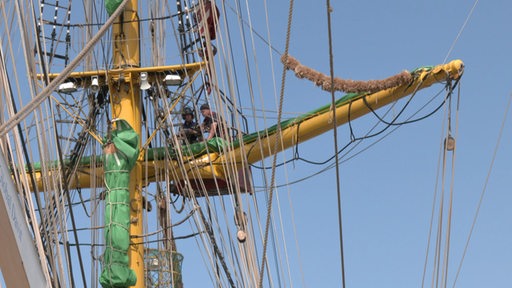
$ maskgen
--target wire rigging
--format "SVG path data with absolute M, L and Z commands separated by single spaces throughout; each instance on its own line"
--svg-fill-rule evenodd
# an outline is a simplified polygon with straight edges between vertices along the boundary
M 452 287 L 455 287 L 459 277 L 464 261 L 466 255 L 469 247 L 470 241 L 474 232 L 479 215 L 480 210 L 483 203 L 484 198 L 487 191 L 487 187 L 491 177 L 494 168 L 494 164 L 496 159 L 501 142 L 510 109 L 512 101 L 512 93 L 511 93 L 508 100 L 505 110 L 503 118 L 497 138 L 495 147 L 493 151 L 493 154 L 484 183 L 480 196 L 477 207 L 475 211 L 473 219 L 470 230 L 468 234 L 462 255 L 454 278 Z
M 275 165 L 280 167 L 288 163 L 298 160 L 315 165 L 325 165 L 334 159 L 355 143 L 378 136 L 384 132 L 389 128 L 393 126 L 398 127 L 407 124 L 414 123 L 432 116 L 437 112 L 445 105 L 446 101 L 450 98 L 451 94 L 447 93 L 442 102 L 431 111 L 424 115 L 412 119 L 418 112 L 422 110 L 441 94 L 442 90 L 434 96 L 415 113 L 404 121 L 397 122 L 399 117 L 405 110 L 415 94 L 414 93 L 408 101 L 406 105 L 402 107 L 395 117 L 390 121 L 385 120 L 384 117 L 379 115 L 370 107 L 365 98 L 364 103 L 374 114 L 378 120 L 386 126 L 376 132 L 371 133 L 376 127 L 370 129 L 368 133 L 363 136 L 355 136 L 352 122 L 349 117 L 348 126 L 349 124 L 350 137 L 350 141 L 333 155 L 325 160 L 321 161 L 317 161 L 309 160 L 300 156 L 298 143 L 295 147 L 293 158 Z M 253 164 L 250 166 L 259 169 L 271 169 L 271 167 L 264 167 Z M 350 115 L 350 108 L 347 113 Z M 298 130 L 300 128 L 300 124 L 297 127 Z M 386 114 L 392 109 L 391 107 Z M 348 105 L 350 106 L 351 101 Z
M 272 207 L 273 194 L 275 187 L 275 173 L 277 158 L 277 153 L 273 155 L 272 168 L 271 181 L 270 185 L 269 198 L 267 205 L 267 218 L 265 226 L 265 230 L 261 263 L 260 272 L 260 278 L 258 283 L 258 287 L 263 287 L 263 279 L 264 271 L 266 264 L 266 252 L 267 248 L 268 234 L 270 226 L 270 218 Z M 279 104 L 278 109 L 278 119 L 277 130 L 276 135 L 278 135 L 275 140 L 274 151 L 276 151 L 279 143 L 279 137 L 281 130 L 281 123 L 282 111 L 284 99 L 284 93 L 286 77 L 286 68 L 283 66 L 281 87 Z M 294 0 L 290 0 L 289 5 L 289 9 L 285 49 L 283 58 L 286 60 L 288 56 L 289 46 L 290 44 L 291 28 L 293 12 L 293 8 Z
M 459 39 L 465 29 L 466 25 L 468 24 L 477 5 L 479 1 L 480 0 L 475 0 L 471 9 L 466 18 L 453 42 L 448 51 L 444 59 L 443 63 L 446 63 Z
M 344 254 L 343 235 L 342 207 L 341 186 L 340 171 L 339 158 L 335 157 L 336 178 L 338 222 L 340 256 L 342 288 L 346 287 L 346 282 Z M 332 33 L 331 18 L 332 8 L 330 4 L 330 0 L 326 0 L 326 8 L 328 32 L 329 59 L 330 73 L 330 86 L 334 88 L 334 73 Z M 338 148 L 337 124 L 335 90 L 331 88 L 331 105 L 332 109 L 333 135 L 333 142 L 334 150 L 337 154 Z M 353 135 L 351 129 L 351 138 Z M 364 96 L 363 99 L 367 99 Z M 349 112 L 351 107 L 349 106 Z M 351 105 L 351 101 L 349 105 Z

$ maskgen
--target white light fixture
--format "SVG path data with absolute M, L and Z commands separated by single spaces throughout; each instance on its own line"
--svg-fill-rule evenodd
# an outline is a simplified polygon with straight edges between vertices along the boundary
M 147 72 L 141 72 L 140 75 L 140 89 L 142 90 L 146 90 L 150 88 L 151 86 L 148 82 L 148 76 Z
M 58 91 L 62 93 L 66 93 L 68 94 L 77 91 L 77 87 L 75 83 L 73 82 L 66 82 L 61 84 L 60 84 L 58 88 Z
M 179 75 L 175 74 L 167 74 L 164 79 L 164 83 L 168 86 L 174 86 L 179 85 L 182 83 L 182 79 Z
M 98 76 L 92 76 L 91 84 L 90 88 L 93 93 L 96 93 L 99 89 L 99 85 Z
M 246 232 L 241 229 L 237 231 L 237 238 L 240 243 L 242 243 L 246 241 L 247 236 Z
M 159 269 L 160 267 L 159 259 L 155 258 L 154 258 L 150 260 L 150 265 L 152 269 Z

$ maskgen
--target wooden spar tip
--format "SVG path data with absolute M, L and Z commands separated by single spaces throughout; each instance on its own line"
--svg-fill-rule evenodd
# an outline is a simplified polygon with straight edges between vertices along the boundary
M 296 76 L 299 78 L 305 78 L 311 81 L 326 91 L 330 91 L 333 89 L 336 91 L 342 91 L 348 93 L 372 93 L 410 83 L 414 80 L 414 76 L 409 71 L 404 71 L 396 75 L 380 80 L 359 81 L 342 79 L 337 77 L 334 78 L 334 89 L 331 85 L 331 77 L 309 67 L 303 65 L 295 58 L 289 55 L 283 55 L 281 58 L 282 63 L 284 64 L 286 69 L 294 71 Z M 450 75 L 449 77 L 454 79 L 459 78 L 462 73 L 462 70 L 454 75 Z M 461 70 L 463 66 L 461 63 Z

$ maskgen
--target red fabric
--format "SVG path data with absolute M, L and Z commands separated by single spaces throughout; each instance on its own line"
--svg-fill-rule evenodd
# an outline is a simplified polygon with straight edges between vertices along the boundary
M 201 37 L 207 38 L 206 30 L 207 28 L 211 40 L 216 39 L 216 28 L 215 24 L 219 17 L 219 10 L 216 5 L 213 11 L 213 4 L 209 1 L 204 1 L 204 3 L 199 5 L 197 10 L 195 14 L 196 20 L 197 26 L 198 24 L 199 33 Z M 204 15 L 204 20 L 202 19 Z

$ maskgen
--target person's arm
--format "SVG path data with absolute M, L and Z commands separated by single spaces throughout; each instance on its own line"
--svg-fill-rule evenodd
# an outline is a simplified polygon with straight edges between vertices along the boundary
M 216 122 L 212 122 L 209 131 L 210 129 L 209 134 L 207 140 L 213 139 L 212 138 L 217 136 L 216 133 L 217 124 Z
M 200 134 L 200 130 L 199 126 L 195 126 L 197 127 L 187 128 L 184 129 L 184 130 L 186 134 L 195 135 L 196 135 Z
M 200 124 L 196 124 L 191 130 L 192 130 L 194 135 L 201 135 L 201 126 Z

